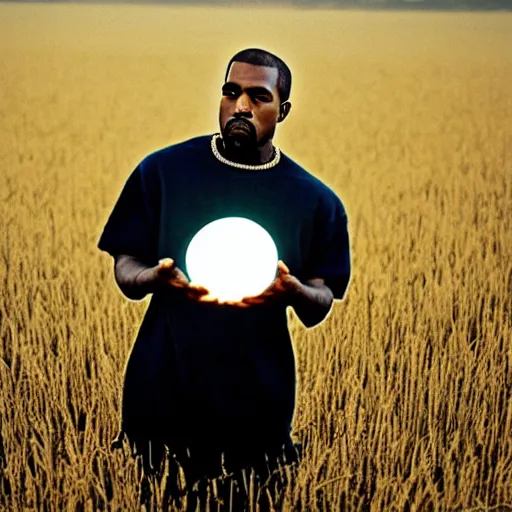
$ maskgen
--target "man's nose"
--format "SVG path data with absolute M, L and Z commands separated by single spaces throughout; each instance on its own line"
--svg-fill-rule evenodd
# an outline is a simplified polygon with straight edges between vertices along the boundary
M 251 106 L 250 99 L 246 93 L 242 93 L 237 99 L 235 107 L 235 114 L 242 115 L 246 117 L 252 117 Z

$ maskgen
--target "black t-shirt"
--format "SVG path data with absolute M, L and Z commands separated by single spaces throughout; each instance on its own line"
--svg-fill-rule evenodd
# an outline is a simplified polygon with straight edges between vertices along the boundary
M 178 299 L 173 293 L 154 293 L 142 323 L 126 368 L 123 399 L 122 428 L 132 438 L 160 437 L 175 442 L 178 438 L 186 441 L 211 436 L 213 442 L 228 444 L 241 430 L 257 436 L 285 439 L 289 437 L 295 402 L 295 362 L 284 306 L 259 306 L 243 309 Z M 144 158 L 130 175 L 103 230 L 98 247 L 112 255 L 121 254 L 133 255 L 152 267 L 163 257 L 174 258 L 179 268 L 186 272 L 185 253 L 191 238 L 206 224 L 223 217 L 246 217 L 258 223 L 270 233 L 277 247 L 278 255 L 289 267 L 291 274 L 303 281 L 315 277 L 324 278 L 338 300 L 342 298 L 350 277 L 350 259 L 346 212 L 341 201 L 330 188 L 283 154 L 278 165 L 267 170 L 242 170 L 221 162 L 214 156 L 210 146 L 212 135 L 205 135 L 159 150 Z

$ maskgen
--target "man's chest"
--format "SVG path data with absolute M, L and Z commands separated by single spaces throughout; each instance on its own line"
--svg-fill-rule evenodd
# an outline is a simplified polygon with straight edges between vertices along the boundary
M 258 176 L 235 173 L 231 174 L 199 174 L 185 171 L 178 182 L 164 182 L 161 191 L 161 202 L 158 253 L 159 258 L 170 257 L 175 259 L 179 267 L 184 268 L 186 250 L 194 235 L 203 227 L 209 223 L 222 218 L 231 217 L 242 217 L 247 218 L 259 224 L 272 236 L 278 251 L 278 257 L 288 265 L 292 273 L 300 274 L 309 254 L 314 226 L 315 200 L 307 190 L 274 176 Z

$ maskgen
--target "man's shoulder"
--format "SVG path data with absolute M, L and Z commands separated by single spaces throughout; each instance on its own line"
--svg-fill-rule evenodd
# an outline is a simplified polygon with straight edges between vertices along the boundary
M 333 206 L 338 205 L 344 210 L 343 202 L 332 186 L 305 168 L 289 156 L 282 154 L 283 160 L 293 172 L 293 177 L 303 186 L 309 189 L 318 199 L 322 203 Z
M 184 159 L 194 158 L 194 155 L 198 155 L 198 151 L 203 151 L 209 147 L 210 142 L 212 135 L 201 135 L 178 142 L 172 144 L 155 150 L 147 154 L 141 161 L 139 165 L 141 168 L 142 172 L 150 172 L 150 169 L 182 161 Z

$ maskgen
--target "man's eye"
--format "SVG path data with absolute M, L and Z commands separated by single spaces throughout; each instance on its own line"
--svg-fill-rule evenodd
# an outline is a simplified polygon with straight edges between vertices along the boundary
M 254 96 L 254 99 L 261 102 L 265 102 L 266 103 L 271 101 L 271 100 L 268 96 L 264 95 L 258 95 Z
M 235 91 L 229 90 L 222 90 L 223 96 L 234 98 L 235 96 L 236 98 L 236 94 Z

